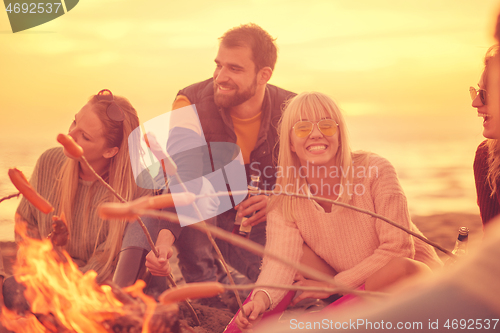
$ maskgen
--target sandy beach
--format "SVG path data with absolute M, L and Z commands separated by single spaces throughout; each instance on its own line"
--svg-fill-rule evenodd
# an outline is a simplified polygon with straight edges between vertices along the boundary
M 469 250 L 472 251 L 480 245 L 482 238 L 482 224 L 479 216 L 475 214 L 457 213 L 447 213 L 427 216 L 413 216 L 412 220 L 424 234 L 427 238 L 439 244 L 447 249 L 452 250 L 457 236 L 459 227 L 464 226 L 470 228 L 469 239 Z M 195 329 L 196 332 L 222 332 L 225 326 L 229 321 L 231 317 L 231 312 L 199 305 L 195 305 L 196 310 L 199 315 L 202 322 L 202 326 Z M 12 270 L 15 259 L 16 250 L 16 246 L 14 242 L 0 242 L 0 246 L 6 272 L 12 275 Z M 174 277 L 178 280 L 182 280 L 180 272 L 176 266 L 176 258 L 172 258 L 171 262 L 174 268 Z M 445 259 L 446 255 L 438 250 L 437 252 L 441 259 Z M 3 327 L 0 327 L 0 333 L 7 332 Z M 186 321 L 189 317 L 186 312 Z

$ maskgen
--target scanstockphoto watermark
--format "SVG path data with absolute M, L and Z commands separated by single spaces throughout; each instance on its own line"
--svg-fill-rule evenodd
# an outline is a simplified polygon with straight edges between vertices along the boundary
M 496 331 L 499 322 L 499 318 L 452 318 L 437 318 L 420 321 L 391 321 L 363 319 L 350 319 L 342 321 L 336 321 L 325 318 L 312 321 L 294 319 L 290 319 L 289 326 L 291 330 L 326 330 L 330 331 L 335 330 L 340 330 L 345 331 L 349 330 L 370 331 L 368 332 L 391 330 L 389 331 L 402 330 L 416 331 L 423 330 L 427 331 L 431 330 L 439 332 L 444 331 L 471 330 L 491 332 Z
M 328 319 L 324 319 L 317 321 L 302 321 L 295 319 L 290 319 L 290 329 L 293 330 L 360 330 L 368 331 L 379 330 L 408 330 L 415 331 L 424 329 L 424 323 L 419 321 L 413 322 L 393 322 L 381 320 L 379 321 L 373 321 L 365 319 L 350 319 L 347 321 L 335 321 Z
M 252 173 L 269 178 L 273 176 L 276 178 L 291 178 L 296 180 L 295 184 L 290 183 L 284 186 L 277 184 L 274 187 L 273 191 L 284 195 L 296 193 L 307 195 L 334 195 L 339 196 L 346 193 L 350 196 L 355 195 L 360 196 L 366 194 L 366 188 L 362 180 L 366 178 L 378 178 L 379 174 L 378 166 L 349 166 L 345 168 L 341 166 L 317 166 L 311 165 L 307 161 L 307 165 L 298 167 L 292 166 L 274 168 L 270 166 L 265 166 L 261 171 L 259 162 L 254 162 L 250 164 L 250 169 Z M 319 184 L 300 184 L 300 179 L 305 178 L 320 178 Z M 338 183 L 332 186 L 328 180 L 328 178 L 346 179 L 350 178 L 354 181 L 347 180 L 342 183 Z

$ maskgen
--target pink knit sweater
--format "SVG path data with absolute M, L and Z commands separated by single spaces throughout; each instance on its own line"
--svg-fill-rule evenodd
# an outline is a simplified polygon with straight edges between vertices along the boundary
M 425 263 L 434 268 L 442 264 L 435 251 L 432 247 L 383 221 L 355 211 L 337 206 L 333 206 L 331 212 L 327 213 L 313 200 L 299 199 L 296 207 L 297 221 L 286 221 L 279 208 L 269 212 L 267 223 L 267 238 L 266 249 L 298 263 L 303 255 L 302 246 L 304 242 L 319 256 L 339 273 L 334 277 L 338 284 L 354 288 L 363 284 L 369 276 L 387 264 L 394 257 L 408 257 Z M 420 232 L 410 219 L 406 198 L 400 185 L 394 167 L 385 159 L 376 155 L 370 155 L 366 176 L 358 181 L 358 194 L 364 189 L 364 194 L 359 195 L 354 194 L 349 204 L 380 214 L 414 231 Z M 256 284 L 276 284 L 291 285 L 296 271 L 290 267 L 264 256 L 262 271 Z M 266 288 L 270 295 L 274 306 L 281 301 L 286 291 Z

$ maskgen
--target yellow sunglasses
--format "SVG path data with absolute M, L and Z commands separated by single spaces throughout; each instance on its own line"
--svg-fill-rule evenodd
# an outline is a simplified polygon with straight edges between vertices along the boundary
M 293 129 L 297 137 L 304 138 L 308 136 L 312 133 L 314 125 L 316 125 L 321 133 L 326 136 L 333 136 L 337 132 L 338 124 L 334 120 L 330 119 L 324 119 L 314 123 L 310 121 L 302 120 L 297 122 L 293 127 Z

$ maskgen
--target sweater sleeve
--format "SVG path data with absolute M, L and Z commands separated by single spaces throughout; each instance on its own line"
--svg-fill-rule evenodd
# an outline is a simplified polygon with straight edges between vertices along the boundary
M 201 138 L 199 134 L 198 126 L 187 121 L 177 128 L 173 128 L 170 133 L 166 149 L 178 167 L 179 176 L 184 182 L 195 179 L 201 176 L 202 168 L 200 163 L 193 163 L 192 154 L 199 154 L 202 149 L 199 147 Z M 161 229 L 166 229 L 170 231 L 177 240 L 182 232 L 182 227 L 177 223 L 164 220 L 160 220 Z M 172 105 L 172 110 L 179 109 L 191 105 L 191 103 L 187 97 L 182 95 L 178 95 Z M 201 180 L 195 180 L 187 184 L 189 190 L 194 193 L 199 194 L 201 186 Z M 177 214 L 176 208 L 164 208 L 165 211 Z M 177 184 L 177 179 L 170 177 L 169 181 L 171 186 Z M 179 190 L 174 190 L 174 192 L 179 192 Z M 173 191 L 171 187 L 169 191 Z
M 267 230 L 266 251 L 287 259 L 293 262 L 299 263 L 303 253 L 302 247 L 303 241 L 302 237 L 295 223 L 286 221 L 277 208 L 268 213 Z M 268 257 L 264 256 L 262 269 L 256 284 L 258 290 L 258 285 L 267 284 L 271 284 L 292 285 L 296 270 L 289 266 Z M 263 288 L 268 291 L 272 301 L 272 305 L 271 309 L 275 307 L 283 298 L 287 292 L 286 290 Z
M 401 257 L 407 257 L 413 259 L 415 252 L 414 244 L 411 236 L 405 232 L 379 219 L 375 219 L 375 231 L 379 241 L 379 245 L 372 254 L 350 269 L 341 272 L 336 275 L 335 279 L 340 285 L 350 287 L 357 287 L 365 283 L 366 279 L 389 262 L 392 258 Z M 377 156 L 370 156 L 370 167 L 376 166 L 372 169 L 373 174 L 369 183 L 370 189 L 367 189 L 365 195 L 371 195 L 375 212 L 410 229 L 410 218 L 406 198 L 400 185 L 394 167 L 386 160 Z

